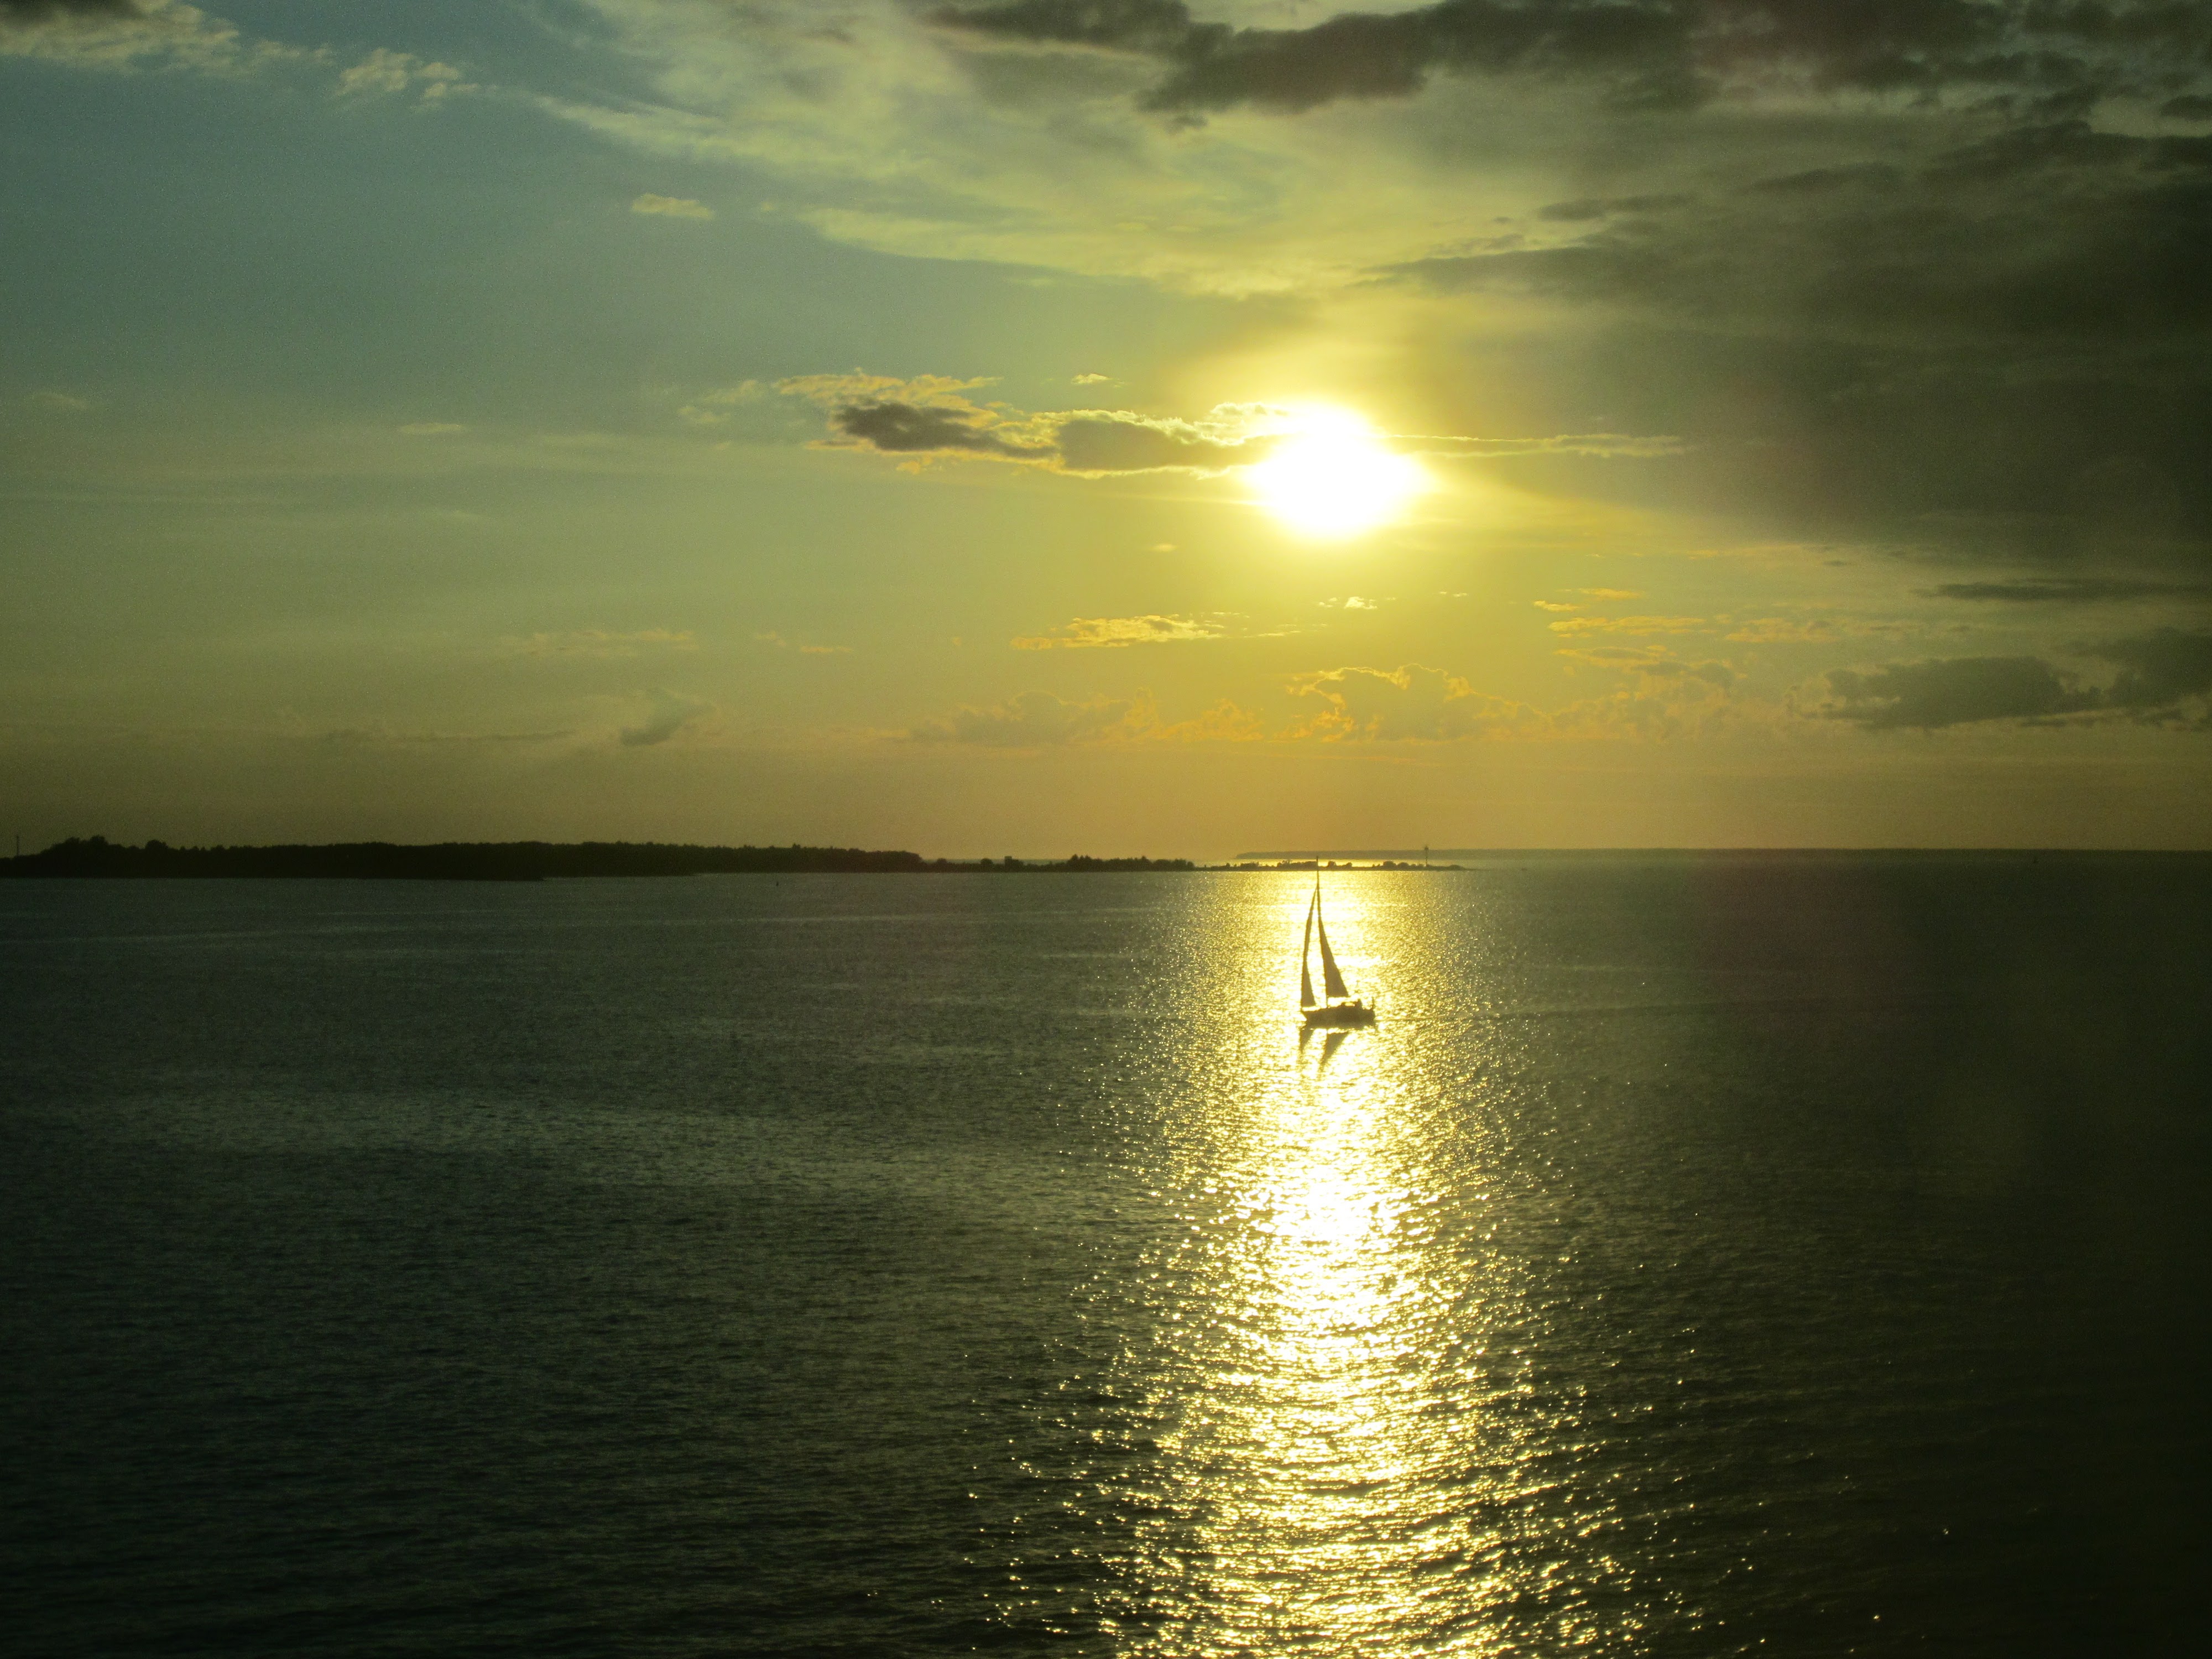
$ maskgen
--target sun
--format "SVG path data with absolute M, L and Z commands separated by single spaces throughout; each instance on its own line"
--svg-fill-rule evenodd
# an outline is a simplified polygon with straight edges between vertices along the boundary
M 1347 538 L 1395 520 L 1431 481 L 1417 462 L 1387 447 L 1364 417 L 1339 408 L 1297 410 L 1267 459 L 1244 470 L 1260 502 L 1288 526 L 1304 534 L 1322 538 Z

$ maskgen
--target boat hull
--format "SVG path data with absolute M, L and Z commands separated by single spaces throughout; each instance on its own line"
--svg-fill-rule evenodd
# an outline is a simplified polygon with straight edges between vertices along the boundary
M 1375 1011 L 1361 1001 L 1352 1000 L 1348 1002 L 1308 1006 L 1302 1011 L 1305 1025 L 1334 1027 L 1363 1025 L 1375 1023 Z

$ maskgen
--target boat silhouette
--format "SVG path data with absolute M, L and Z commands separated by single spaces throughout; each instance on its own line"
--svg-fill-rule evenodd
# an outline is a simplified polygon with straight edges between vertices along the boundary
M 1374 1023 L 1376 1012 L 1365 1001 L 1352 997 L 1328 942 L 1322 915 L 1320 875 L 1316 870 L 1316 885 L 1309 909 L 1301 957 L 1301 1008 L 1305 1026 L 1352 1026 Z M 1310 968 L 1311 948 L 1318 939 L 1323 979 L 1323 995 L 1316 1000 Z

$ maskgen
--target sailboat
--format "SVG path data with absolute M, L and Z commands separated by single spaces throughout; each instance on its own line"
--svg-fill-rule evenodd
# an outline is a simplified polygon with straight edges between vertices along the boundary
M 1375 1011 L 1364 1001 L 1352 997 L 1328 943 L 1322 914 L 1319 871 L 1309 910 L 1301 957 L 1301 1007 L 1306 1026 L 1346 1026 L 1371 1024 L 1376 1018 Z M 1318 937 L 1323 977 L 1323 999 L 1316 1000 L 1310 968 L 1311 949 Z

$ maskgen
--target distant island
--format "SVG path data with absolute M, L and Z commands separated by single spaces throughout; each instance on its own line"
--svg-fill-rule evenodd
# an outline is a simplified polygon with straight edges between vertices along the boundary
M 19 878 L 319 878 L 513 881 L 604 877 L 664 877 L 734 873 L 807 873 L 1091 872 L 1196 870 L 1189 860 L 1074 856 L 1063 860 L 930 860 L 914 852 L 803 846 L 735 847 L 618 842 L 547 843 L 540 842 L 404 845 L 378 842 L 312 845 L 175 847 L 156 839 L 136 847 L 94 836 L 67 839 L 39 852 L 0 860 L 0 876 Z

